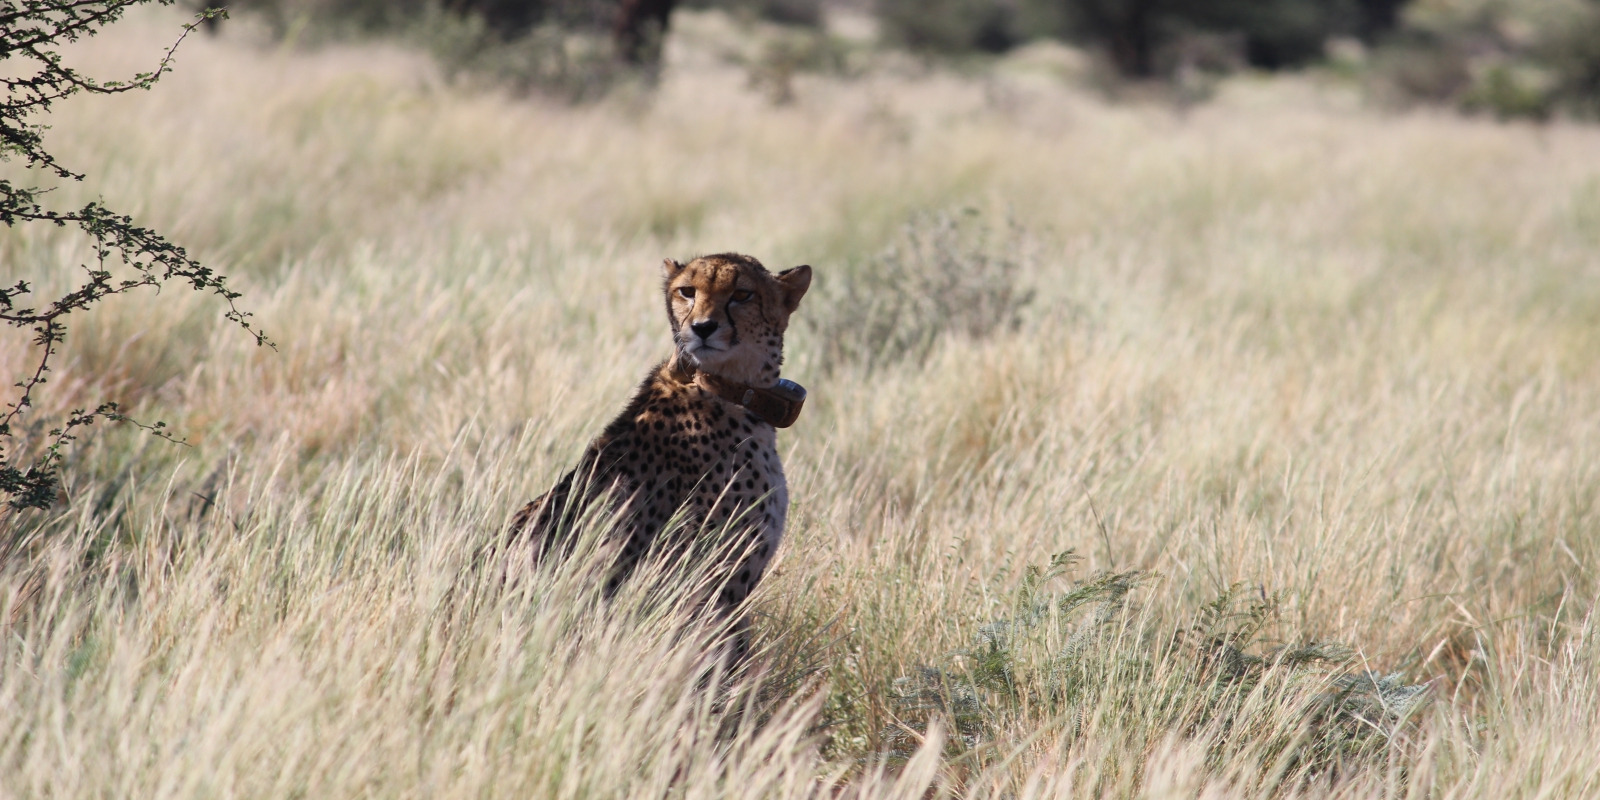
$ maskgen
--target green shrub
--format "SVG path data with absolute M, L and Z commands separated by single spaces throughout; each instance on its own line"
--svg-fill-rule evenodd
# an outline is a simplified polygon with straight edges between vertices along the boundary
M 1232 41 L 1239 59 L 1259 68 L 1274 69 L 1298 66 L 1321 58 L 1327 41 L 1338 36 L 1373 40 L 1394 26 L 1402 0 L 1048 0 L 938 0 L 929 3 L 912 0 L 878 0 L 878 13 L 889 41 L 918 50 L 932 52 L 1001 51 L 1032 37 L 1053 36 L 1081 43 L 1101 51 L 1121 75 L 1136 77 L 1166 76 L 1188 60 L 1196 39 Z
M 472 16 L 462 18 L 435 12 L 427 23 L 415 27 L 410 34 L 430 51 L 448 74 L 470 76 L 500 84 L 520 93 L 538 93 L 571 102 L 582 102 L 602 97 L 635 73 L 618 56 L 612 39 L 602 31 L 547 22 L 510 37 L 490 27 L 482 17 Z
M 390 35 L 407 39 L 430 50 L 447 73 L 488 79 L 522 92 L 538 92 L 573 102 L 594 99 L 635 76 L 651 77 L 658 65 L 663 32 L 658 25 L 641 24 L 635 38 L 626 38 L 617 22 L 620 7 L 615 0 L 270 0 L 233 0 L 229 6 L 260 16 L 280 39 L 293 42 L 314 42 L 351 37 Z
M 191 5 L 224 5 L 234 12 L 246 12 L 260 15 L 280 37 L 294 31 L 323 38 L 408 32 L 420 24 L 437 22 L 442 14 L 461 19 L 476 19 L 495 38 L 507 41 L 523 36 L 542 24 L 555 23 L 570 27 L 607 27 L 616 12 L 615 2 L 604 0 L 191 0 Z
M 821 27 L 823 20 L 823 12 L 820 0 L 692 0 L 682 4 L 685 8 L 708 9 L 720 9 L 728 12 L 737 18 L 758 19 L 781 24 L 808 27 Z
M 1481 70 L 1459 99 L 1464 110 L 1489 112 L 1502 119 L 1518 118 L 1547 119 L 1553 111 L 1555 81 L 1550 72 L 1531 65 L 1508 62 L 1491 63 Z
M 1576 115 L 1589 118 L 1600 116 L 1600 3 L 1595 0 L 1576 0 L 1568 5 L 1568 10 L 1549 26 L 1547 38 L 1541 42 L 1535 55 L 1537 63 L 1552 74 L 1552 101 Z
M 1340 36 L 1373 40 L 1394 25 L 1401 0 L 1207 0 L 1198 3 L 1179 0 L 1037 0 L 1055 5 L 1063 36 L 1101 49 L 1122 75 L 1141 77 L 1168 74 L 1184 60 L 1185 43 L 1197 36 L 1225 36 L 1236 40 L 1240 58 L 1253 66 L 1266 69 L 1290 68 L 1320 59 L 1329 40 Z
M 1145 748 L 1176 734 L 1205 741 L 1215 764 L 1248 752 L 1263 766 L 1260 788 L 1269 792 L 1293 788 L 1362 763 L 1381 764 L 1392 755 L 1391 747 L 1429 698 L 1427 685 L 1408 684 L 1401 673 L 1384 675 L 1365 668 L 1348 648 L 1321 642 L 1274 643 L 1269 636 L 1278 618 L 1278 598 L 1237 585 L 1220 593 L 1190 624 L 1173 627 L 1139 611 L 1131 601 L 1144 576 L 1137 572 L 1106 572 L 1053 591 L 1078 561 L 1071 551 L 1054 556 L 1047 568 L 1030 567 L 1005 616 L 978 629 L 971 645 L 895 680 L 889 695 L 893 722 L 878 735 L 892 758 L 904 759 L 914 753 L 932 722 L 949 732 L 946 758 L 979 766 L 1004 758 L 1007 731 L 1059 724 L 1068 738 L 1115 735 L 1133 739 L 1119 744 Z M 1122 709 L 1110 730 L 1096 730 L 1093 708 Z
M 1502 119 L 1518 118 L 1545 119 L 1560 110 L 1575 116 L 1592 117 L 1600 113 L 1600 3 L 1593 0 L 1526 0 L 1514 4 L 1484 0 L 1427 0 L 1408 10 L 1401 32 L 1379 53 L 1377 76 L 1379 83 L 1402 99 L 1449 103 L 1468 111 L 1491 114 Z
M 191 5 L 198 8 L 208 6 L 226 7 L 232 15 L 250 14 L 264 21 L 277 38 L 302 42 L 387 33 L 408 27 L 429 9 L 428 0 L 276 0 L 192 0 Z
M 918 52 L 948 54 L 971 52 L 1004 52 L 1021 41 L 1016 28 L 1016 5 L 998 0 L 878 0 L 875 8 L 886 41 Z

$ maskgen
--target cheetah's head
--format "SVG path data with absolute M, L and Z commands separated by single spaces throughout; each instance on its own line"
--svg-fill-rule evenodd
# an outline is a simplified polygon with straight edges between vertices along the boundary
M 768 387 L 778 379 L 782 358 L 783 337 L 790 315 L 795 311 L 811 283 L 811 266 L 798 266 L 773 275 L 755 258 L 730 253 L 698 257 L 685 265 L 669 258 L 663 262 L 665 300 L 678 358 L 699 369 L 734 381 Z

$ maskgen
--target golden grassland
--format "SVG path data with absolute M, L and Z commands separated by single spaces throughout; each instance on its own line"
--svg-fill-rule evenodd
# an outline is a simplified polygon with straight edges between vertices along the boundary
M 794 105 L 772 107 L 724 57 L 735 35 L 721 16 L 683 15 L 661 87 L 578 108 L 454 87 L 417 54 L 373 44 L 291 53 L 235 32 L 184 44 L 175 71 L 148 94 L 71 100 L 50 117 L 49 147 L 90 179 L 47 196 L 62 206 L 102 196 L 230 276 L 277 349 L 256 348 L 207 298 L 179 290 L 115 300 L 78 319 L 34 420 L 43 427 L 68 408 L 116 398 L 189 439 L 185 448 L 123 428 L 97 429 L 74 450 L 58 508 L 0 517 L 8 541 L 0 585 L 0 797 L 1116 796 L 1571 797 L 1600 795 L 1600 635 L 1593 615 L 1600 542 L 1600 130 L 1562 122 L 1540 127 L 1364 109 L 1351 92 L 1314 78 L 1233 80 L 1199 106 L 1110 105 L 1054 76 L 1050 53 L 1036 50 L 969 74 L 892 65 L 852 79 L 801 76 Z M 657 294 L 659 259 L 725 250 L 752 253 L 774 268 L 810 262 L 819 276 L 790 333 L 787 375 L 811 389 L 806 415 L 781 436 L 793 502 L 787 539 L 753 606 L 762 653 L 729 689 L 707 689 L 715 625 L 674 604 L 672 564 L 605 602 L 594 593 L 600 552 L 503 591 L 472 576 L 470 554 L 567 466 L 669 344 Z M 833 346 L 892 284 L 869 279 L 888 257 L 914 271 L 951 268 L 904 255 L 941 213 L 978 232 L 944 256 L 1004 259 L 1032 301 L 986 336 L 947 328 L 924 357 L 850 358 Z M 987 687 L 979 722 L 908 709 L 894 682 L 932 664 L 972 673 L 973 641 L 1028 598 L 1136 570 L 1128 596 L 1008 654 L 1007 688 Z M 0 234 L 5 277 L 61 289 L 90 251 L 69 232 L 23 227 Z M 106 77 L 148 67 L 175 34 L 176 16 L 137 16 L 70 52 L 74 63 Z M 1426 701 L 1395 715 L 1327 712 L 1339 679 L 1370 670 L 1427 687 Z M 1229 684 L 1203 637 L 1233 625 L 1251 679 Z M 1294 670 L 1273 646 L 1346 644 L 1347 661 Z M 1070 549 L 1079 562 L 1040 590 L 1028 572 Z M 14 335 L 0 349 L 3 373 L 20 376 L 31 351 Z

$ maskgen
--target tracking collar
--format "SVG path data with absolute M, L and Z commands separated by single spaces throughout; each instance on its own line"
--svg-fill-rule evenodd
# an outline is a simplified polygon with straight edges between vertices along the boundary
M 760 419 L 778 428 L 787 428 L 794 424 L 801 412 L 807 393 L 803 387 L 792 381 L 780 379 L 772 387 L 754 387 L 720 377 L 708 372 L 684 369 L 675 359 L 670 367 L 675 377 L 686 383 L 692 382 L 697 375 L 702 378 L 702 386 L 721 398 L 742 407 Z

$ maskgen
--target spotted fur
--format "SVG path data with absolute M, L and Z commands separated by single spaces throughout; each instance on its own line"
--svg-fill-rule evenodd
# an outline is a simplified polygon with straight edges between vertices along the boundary
M 549 492 L 525 506 L 513 521 L 513 533 L 532 541 L 543 558 L 558 550 L 562 533 L 574 527 L 574 516 L 603 495 L 618 504 L 621 556 L 614 582 L 624 579 L 641 557 L 654 550 L 686 551 L 692 542 L 660 542 L 668 522 L 681 513 L 687 536 L 733 535 L 733 540 L 719 542 L 738 557 L 729 560 L 716 607 L 731 614 L 757 585 L 781 540 L 788 508 L 788 493 L 773 427 L 741 406 L 723 399 L 706 387 L 703 372 L 755 387 L 770 387 L 779 379 L 784 331 L 811 281 L 811 267 L 801 266 L 773 275 L 754 258 L 730 253 L 697 258 L 685 265 L 669 259 L 663 263 L 663 293 L 675 347 L 672 357 L 652 369 L 623 410 L 588 447 L 579 461 Z

